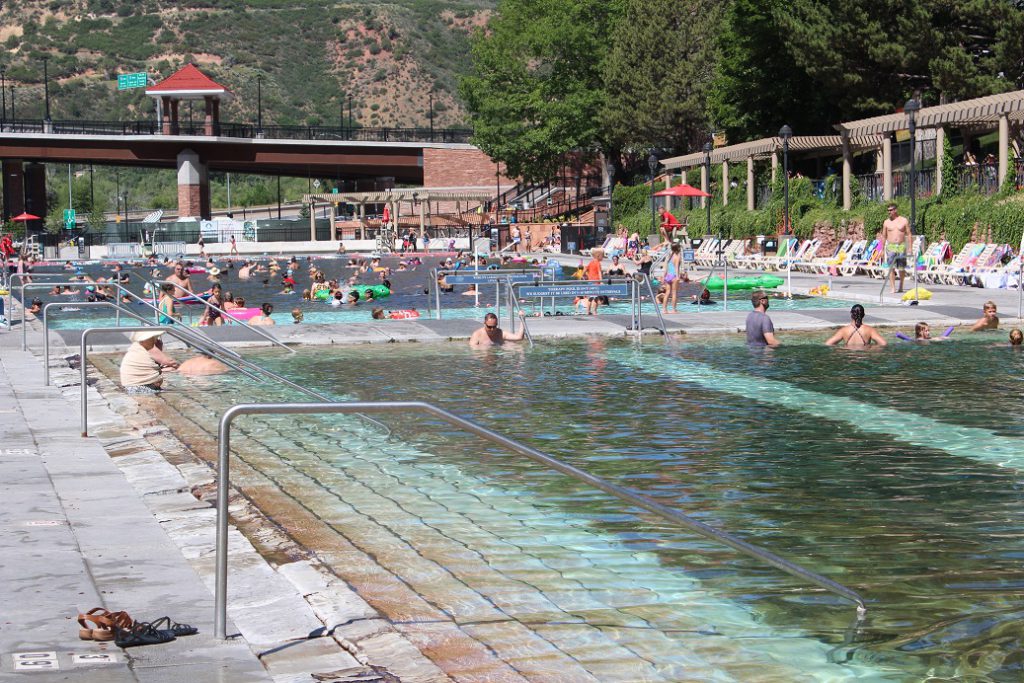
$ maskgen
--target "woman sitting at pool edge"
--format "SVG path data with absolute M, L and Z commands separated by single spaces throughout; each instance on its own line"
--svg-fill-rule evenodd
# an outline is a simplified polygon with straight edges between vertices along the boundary
M 864 307 L 858 303 L 851 307 L 851 322 L 841 328 L 830 338 L 824 343 L 829 346 L 833 346 L 843 342 L 847 348 L 864 348 L 873 343 L 879 346 L 886 346 L 887 344 L 883 337 L 871 326 L 863 324 L 865 313 Z

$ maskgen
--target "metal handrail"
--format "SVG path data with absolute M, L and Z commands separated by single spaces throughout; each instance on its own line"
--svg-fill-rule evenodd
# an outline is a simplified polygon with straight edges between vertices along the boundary
M 642 279 L 640 283 L 646 285 L 652 303 L 659 319 L 661 335 L 667 335 L 667 328 L 660 307 L 657 302 L 656 296 L 652 285 L 650 275 L 638 271 L 634 273 L 634 279 L 639 275 Z M 641 309 L 642 301 L 638 305 L 638 319 L 642 314 Z M 638 326 L 642 325 L 638 320 Z
M 128 332 L 160 330 L 173 336 L 186 343 L 191 343 L 182 332 L 185 328 L 178 326 L 162 326 L 147 325 L 143 326 L 105 327 L 88 328 L 84 330 L 80 342 L 81 403 L 80 408 L 81 434 L 83 438 L 88 436 L 87 366 L 88 364 L 87 357 L 88 352 L 87 339 L 92 332 Z M 236 365 L 229 360 L 220 357 L 221 362 L 235 370 L 258 382 L 263 382 L 259 377 Z
M 215 638 L 226 639 L 227 597 L 228 512 L 230 480 L 230 465 L 229 461 L 231 426 L 234 419 L 242 415 L 340 414 L 373 412 L 385 413 L 417 411 L 432 416 L 600 490 L 749 556 L 763 561 L 791 575 L 805 580 L 851 601 L 857 605 L 858 616 L 866 612 L 865 601 L 858 593 L 836 582 L 778 556 L 771 552 L 716 529 L 685 514 L 633 491 L 621 487 L 429 403 L 411 402 L 296 403 L 240 404 L 227 409 L 219 421 L 218 438 L 215 609 Z
M 14 286 L 13 279 L 19 277 L 19 286 L 24 283 L 24 278 L 67 277 L 62 273 L 11 273 L 7 279 L 7 287 L 8 291 L 7 298 L 7 310 L 12 311 Z M 23 299 L 20 304 L 24 305 Z M 59 284 L 52 282 L 48 284 Z
M 523 327 L 524 333 L 532 349 L 535 345 L 527 324 L 525 315 L 519 304 L 518 300 L 513 294 L 508 297 L 510 309 L 511 310 L 515 311 Z M 515 329 L 513 324 L 512 330 Z
M 295 350 L 258 327 L 232 317 L 232 322 L 236 322 L 255 333 L 292 354 L 296 353 Z M 175 283 L 165 280 L 150 280 L 151 283 L 160 284 L 171 284 L 177 287 L 210 309 L 217 311 L 223 316 L 231 315 L 227 311 L 203 299 L 197 294 Z M 176 301 L 180 301 L 180 298 L 171 296 Z
M 179 325 L 181 332 L 175 335 L 203 352 L 216 357 L 254 379 L 260 381 L 259 377 L 249 373 L 236 366 L 237 363 L 253 365 L 238 354 L 187 327 Z M 48 312 L 51 307 L 67 305 L 60 302 L 50 302 L 43 307 L 44 341 L 44 383 L 47 387 L 50 383 L 49 362 L 50 358 L 49 343 L 49 324 L 51 317 Z M 96 302 L 74 302 L 77 307 L 108 307 L 119 308 L 121 305 L 108 301 Z M 121 308 L 123 312 L 128 316 L 153 327 L 167 327 L 151 324 L 147 319 L 131 310 Z M 118 323 L 115 330 L 124 328 Z

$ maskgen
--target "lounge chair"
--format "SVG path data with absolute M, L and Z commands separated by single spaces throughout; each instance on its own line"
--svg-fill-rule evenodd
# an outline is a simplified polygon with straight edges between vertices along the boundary
M 879 240 L 876 239 L 869 242 L 858 252 L 854 249 L 851 249 L 850 255 L 843 263 L 838 266 L 838 271 L 841 276 L 849 276 L 857 274 L 862 268 L 871 266 L 880 258 L 879 245 Z

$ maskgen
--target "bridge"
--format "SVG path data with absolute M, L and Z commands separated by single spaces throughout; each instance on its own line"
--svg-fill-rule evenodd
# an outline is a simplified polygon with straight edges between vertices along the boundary
M 270 126 L 259 131 L 252 125 L 222 124 L 218 135 L 204 135 L 202 129 L 184 126 L 178 135 L 164 135 L 154 121 L 109 122 L 99 121 L 15 121 L 0 125 L 0 157 L 3 161 L 5 218 L 27 211 L 45 216 L 45 178 L 40 163 L 65 163 L 176 169 L 178 173 L 178 215 L 208 218 L 210 214 L 208 172 L 213 171 L 308 177 L 329 177 L 358 182 L 393 179 L 394 183 L 427 187 L 475 186 L 488 187 L 494 184 L 498 167 L 481 151 L 468 143 L 469 131 L 444 129 L 304 127 Z M 367 182 L 367 189 L 375 189 L 377 182 Z

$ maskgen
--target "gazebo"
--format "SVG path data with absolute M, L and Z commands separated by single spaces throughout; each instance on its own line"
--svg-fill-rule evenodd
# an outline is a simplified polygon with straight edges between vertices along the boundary
M 161 130 L 162 135 L 180 135 L 179 112 L 179 101 L 184 100 L 203 100 L 205 109 L 203 134 L 211 137 L 220 133 L 220 101 L 232 98 L 233 94 L 224 86 L 218 83 L 200 71 L 195 65 L 190 63 L 159 83 L 146 89 L 146 95 L 160 99 L 162 113 Z

